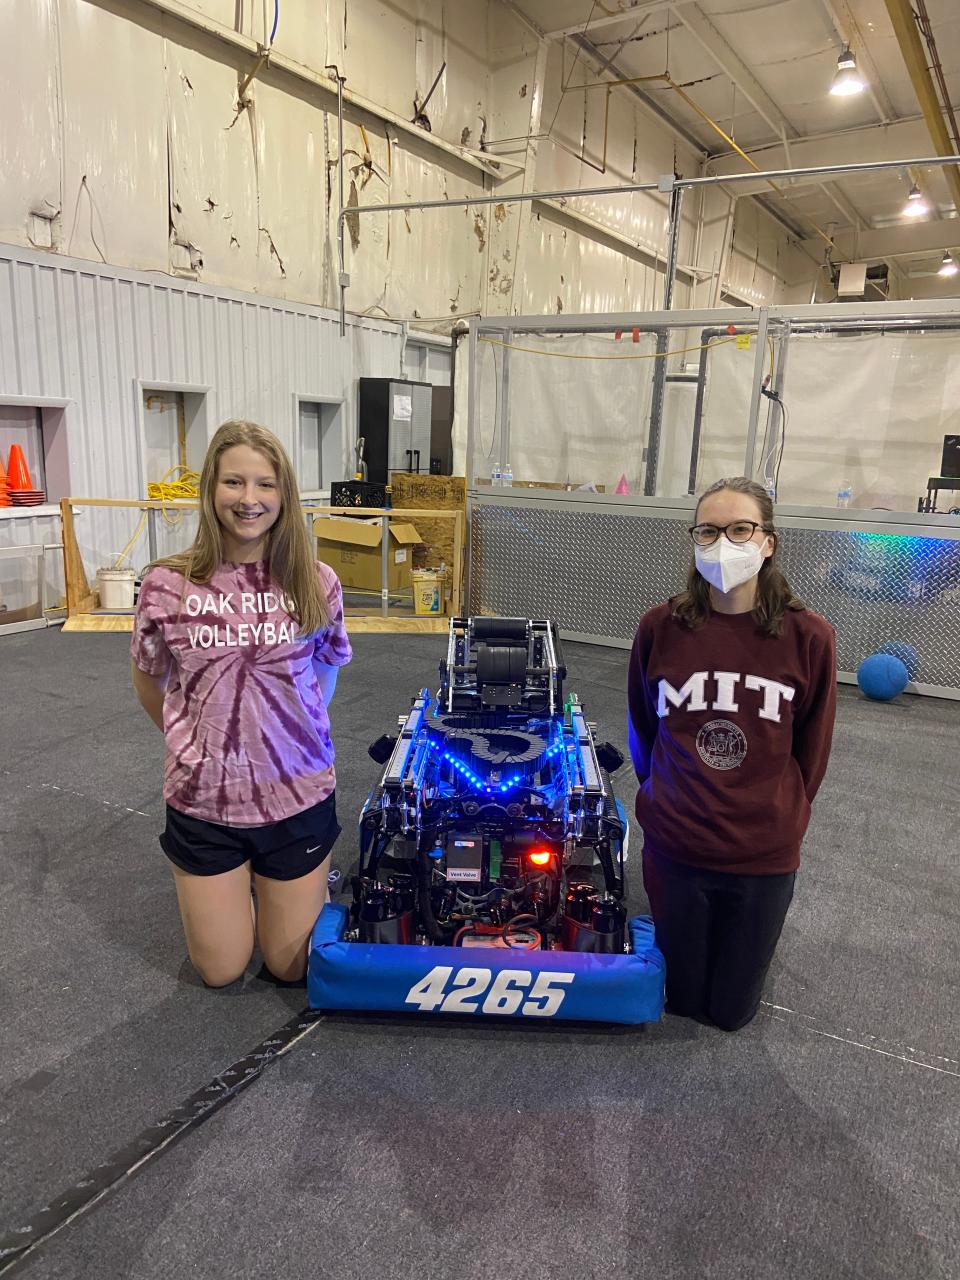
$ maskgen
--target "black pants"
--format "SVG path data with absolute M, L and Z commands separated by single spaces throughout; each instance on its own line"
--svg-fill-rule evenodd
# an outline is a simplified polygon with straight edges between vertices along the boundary
M 643 859 L 643 878 L 655 925 L 657 943 L 666 960 L 666 993 L 669 1012 L 707 1020 L 731 1032 L 747 1024 L 757 1013 L 764 983 L 793 894 L 796 872 L 776 875 L 736 875 L 697 868 L 646 854 Z

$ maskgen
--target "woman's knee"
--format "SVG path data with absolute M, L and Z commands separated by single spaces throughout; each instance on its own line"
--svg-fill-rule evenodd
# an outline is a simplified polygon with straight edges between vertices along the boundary
M 747 1009 L 717 1009 L 713 1006 L 708 1013 L 708 1019 L 719 1029 L 728 1033 L 733 1033 L 742 1029 L 755 1019 L 758 1009 L 758 1005 Z
M 274 952 L 261 942 L 261 948 L 266 966 L 272 976 L 280 982 L 299 982 L 304 978 L 306 971 L 307 956 L 304 948 L 291 955 L 290 950 Z
M 242 978 L 250 958 L 249 954 L 245 958 L 210 957 L 190 956 L 192 964 L 206 987 L 213 988 L 223 988 Z

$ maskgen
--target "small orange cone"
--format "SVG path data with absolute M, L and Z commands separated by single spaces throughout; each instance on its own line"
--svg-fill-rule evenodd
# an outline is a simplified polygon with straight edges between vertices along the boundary
M 8 488 L 5 473 L 3 467 L 2 459 L 0 459 L 0 508 L 4 508 L 12 506 L 12 501 L 9 496 Z
M 29 490 L 33 488 L 32 482 L 22 449 L 19 444 L 14 444 L 11 448 L 7 466 L 7 486 L 10 491 Z

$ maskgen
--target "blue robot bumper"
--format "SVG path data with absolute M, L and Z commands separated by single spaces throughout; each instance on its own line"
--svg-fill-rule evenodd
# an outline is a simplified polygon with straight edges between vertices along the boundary
M 344 941 L 349 913 L 344 905 L 327 904 L 314 928 L 308 971 L 308 999 L 312 1009 L 446 1014 L 587 1021 L 636 1025 L 659 1020 L 664 1006 L 664 960 L 655 944 L 652 922 L 646 917 L 633 917 L 628 923 L 631 951 L 620 954 L 411 945 Z

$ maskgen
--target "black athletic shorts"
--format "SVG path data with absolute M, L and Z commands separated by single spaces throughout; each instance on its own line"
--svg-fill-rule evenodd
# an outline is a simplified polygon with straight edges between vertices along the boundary
M 230 827 L 193 818 L 167 805 L 166 828 L 160 838 L 161 848 L 172 862 L 186 872 L 196 875 L 215 875 L 236 869 L 249 861 L 254 874 L 278 880 L 295 880 L 315 870 L 327 857 L 341 831 L 336 815 L 335 792 L 311 808 L 278 822 L 256 827 Z

